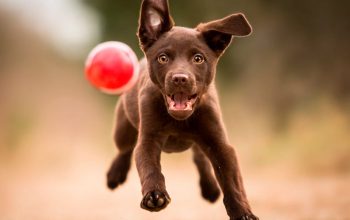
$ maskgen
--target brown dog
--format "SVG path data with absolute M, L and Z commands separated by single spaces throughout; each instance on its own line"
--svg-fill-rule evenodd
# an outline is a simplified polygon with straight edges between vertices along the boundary
M 134 88 L 123 95 L 117 105 L 117 113 L 115 139 L 119 152 L 108 173 L 108 187 L 113 189 L 126 180 L 132 154 L 135 148 L 136 164 L 142 186 L 143 197 L 141 207 L 150 211 L 160 211 L 168 205 L 170 198 L 166 190 L 164 177 L 161 172 L 160 157 L 161 152 L 179 152 L 191 148 L 194 152 L 194 161 L 199 171 L 202 196 L 211 202 L 216 201 L 220 193 L 217 180 L 224 195 L 224 204 L 231 220 L 254 220 L 259 218 L 253 215 L 246 196 L 235 152 L 228 142 L 220 111 L 216 89 L 213 81 L 216 71 L 216 66 L 219 58 L 231 42 L 233 36 L 245 36 L 251 34 L 251 27 L 245 18 L 243 14 L 233 14 L 222 19 L 199 25 L 193 29 L 175 26 L 169 12 L 167 0 L 144 0 L 141 9 L 138 34 L 141 46 L 146 58 L 140 61 L 140 78 L 138 83 Z M 211 172 L 211 164 L 215 170 L 216 180 Z

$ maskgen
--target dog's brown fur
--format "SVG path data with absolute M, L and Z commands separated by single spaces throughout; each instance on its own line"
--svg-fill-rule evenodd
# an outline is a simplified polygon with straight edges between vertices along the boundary
M 200 185 L 203 197 L 211 202 L 217 201 L 220 193 L 219 185 L 224 195 L 224 203 L 230 219 L 259 219 L 253 215 L 246 196 L 235 152 L 228 142 L 224 125 L 222 119 L 215 86 L 213 80 L 216 73 L 216 66 L 219 58 L 231 42 L 233 36 L 245 36 L 250 34 L 251 28 L 243 14 L 233 14 L 222 19 L 198 25 L 195 29 L 184 28 L 175 26 L 169 12 L 167 0 L 144 0 L 141 9 L 138 36 L 146 58 L 140 61 L 140 78 L 138 84 L 122 96 L 117 106 L 117 114 L 115 134 L 115 140 L 119 152 L 108 173 L 108 185 L 112 190 L 125 181 L 130 165 L 131 156 L 135 149 L 136 164 L 142 186 L 143 197 L 141 207 L 150 211 L 160 211 L 168 205 L 170 198 L 166 190 L 164 177 L 161 172 L 160 157 L 161 152 L 180 152 L 189 148 L 193 149 L 194 160 L 200 175 Z M 211 167 L 214 168 L 216 179 L 211 172 Z

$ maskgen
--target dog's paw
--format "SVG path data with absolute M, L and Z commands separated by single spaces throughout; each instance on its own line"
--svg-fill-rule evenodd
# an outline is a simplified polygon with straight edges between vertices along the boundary
M 207 181 L 200 181 L 200 184 L 202 197 L 212 203 L 213 203 L 219 198 L 220 194 L 220 190 L 216 183 L 214 182 L 210 182 L 206 180 Z
M 123 164 L 117 163 L 115 162 L 107 174 L 107 184 L 108 188 L 112 190 L 116 188 L 123 183 L 124 183 L 127 177 L 128 169 L 129 171 L 128 167 L 123 166 Z
M 127 177 L 128 172 L 130 168 L 130 163 L 131 153 L 127 154 L 124 154 L 118 155 L 114 161 L 113 162 L 107 174 L 107 184 L 108 188 L 112 190 L 114 189 L 123 183 L 124 183 Z
M 252 214 L 247 214 L 249 215 L 245 215 L 239 218 L 234 219 L 236 220 L 259 220 L 259 218 Z
M 108 172 L 107 177 L 107 184 L 108 188 L 112 190 L 116 188 L 121 184 L 125 182 L 127 176 L 127 172 L 123 171 L 116 170 L 112 172 Z
M 164 193 L 157 190 L 155 190 L 150 192 L 149 192 L 146 194 L 141 202 L 141 208 L 145 209 L 149 211 L 159 211 L 163 209 L 169 204 L 171 200 L 169 196 L 166 192 Z

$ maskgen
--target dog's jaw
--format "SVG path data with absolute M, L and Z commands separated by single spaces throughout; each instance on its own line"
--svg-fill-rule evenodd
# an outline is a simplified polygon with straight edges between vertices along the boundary
M 190 117 L 194 111 L 198 98 L 197 94 L 188 95 L 188 94 L 181 92 L 180 92 L 170 95 L 165 95 L 166 104 L 168 111 L 168 112 L 174 119 L 179 120 L 184 120 Z
M 168 105 L 169 110 L 176 111 L 189 111 L 193 110 L 193 104 L 196 102 L 197 98 L 197 94 L 192 95 L 188 95 L 182 92 L 178 92 L 178 93 L 171 95 L 167 95 L 166 97 Z

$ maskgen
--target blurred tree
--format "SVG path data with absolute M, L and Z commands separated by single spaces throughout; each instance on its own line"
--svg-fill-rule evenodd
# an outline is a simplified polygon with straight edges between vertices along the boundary
M 329 89 L 334 96 L 341 100 L 348 99 L 350 95 L 350 73 L 349 75 L 350 45 L 348 42 L 350 31 L 350 22 L 348 14 L 350 6 L 350 2 L 345 0 L 335 1 L 322 1 L 312 0 L 308 1 L 296 0 L 279 1 L 269 0 L 264 8 L 269 8 L 272 15 L 280 20 L 279 29 L 276 30 L 280 36 L 280 40 L 276 42 L 282 53 L 288 54 L 284 60 L 286 72 L 284 73 L 286 78 L 293 77 L 303 78 L 310 81 L 310 86 L 314 88 L 318 93 Z
M 102 22 L 102 40 L 105 41 L 112 40 L 116 40 L 126 42 L 132 46 L 133 48 L 137 48 L 137 40 L 136 36 L 138 11 L 139 6 L 137 1 L 125 1 L 119 0 L 115 1 L 111 0 L 85 0 L 85 2 L 95 8 L 99 12 Z

